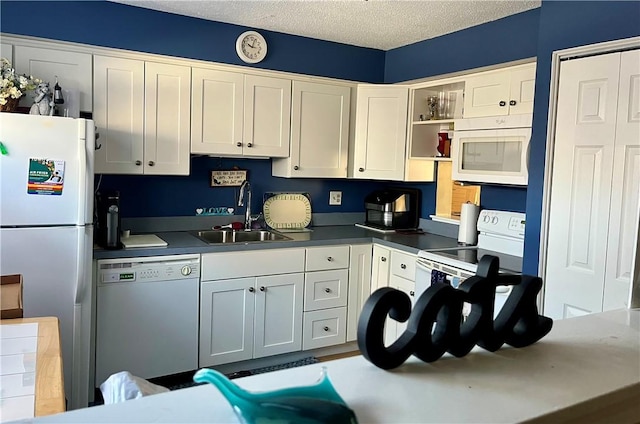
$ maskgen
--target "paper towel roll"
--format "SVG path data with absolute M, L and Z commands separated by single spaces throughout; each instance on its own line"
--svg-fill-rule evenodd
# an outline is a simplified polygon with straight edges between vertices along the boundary
M 464 245 L 476 245 L 477 241 L 477 223 L 479 212 L 479 206 L 469 202 L 461 204 L 460 222 L 459 226 L 458 243 Z

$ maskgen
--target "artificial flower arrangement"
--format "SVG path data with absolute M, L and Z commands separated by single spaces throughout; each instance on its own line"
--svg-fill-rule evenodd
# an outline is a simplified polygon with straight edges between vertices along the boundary
M 31 76 L 22 75 L 18 75 L 12 67 L 11 62 L 5 58 L 1 58 L 1 73 L 2 79 L 0 83 L 0 110 L 6 110 L 10 111 L 15 110 L 21 97 L 25 95 L 27 91 L 35 89 L 37 85 L 42 81 Z

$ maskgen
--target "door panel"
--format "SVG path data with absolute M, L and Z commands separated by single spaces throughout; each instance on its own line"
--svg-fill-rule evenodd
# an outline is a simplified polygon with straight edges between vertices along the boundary
M 172 65 L 147 62 L 145 66 L 145 90 L 144 173 L 150 175 L 161 175 L 165 174 L 182 175 L 188 175 L 190 162 L 190 129 L 191 69 L 187 66 Z
M 609 229 L 609 213 L 613 168 L 614 139 L 616 120 L 620 54 L 610 54 L 562 62 L 557 110 L 550 211 L 544 309 L 545 314 L 555 319 L 567 317 L 577 310 L 597 312 L 602 310 L 605 265 L 607 256 L 607 236 Z
M 143 161 L 144 125 L 144 61 L 99 56 L 95 55 L 94 60 L 94 121 L 100 135 L 98 143 L 102 147 L 95 152 L 95 173 L 136 174 L 143 174 L 143 166 L 136 165 L 136 161 Z
M 302 344 L 302 321 L 304 273 L 258 277 L 256 281 L 256 310 L 255 329 L 254 358 L 301 350 Z
M 603 309 L 608 310 L 629 307 L 629 299 L 638 233 L 638 215 L 640 207 L 640 50 L 621 53 L 619 98 L 616 130 L 611 205 L 610 212 L 604 299 Z
M 251 359 L 253 352 L 254 320 L 254 310 L 255 294 L 248 290 L 255 285 L 255 278 L 241 278 L 243 279 L 221 280 L 201 283 L 200 316 L 200 343 L 199 366 L 208 366 Z
M 238 146 L 243 139 L 244 74 L 206 69 L 193 68 L 192 73 L 193 84 L 192 93 L 192 124 L 191 149 L 192 153 L 238 155 L 242 155 L 242 145 Z
M 353 178 L 387 179 L 392 180 L 403 180 L 404 176 L 405 153 L 408 107 L 408 88 L 402 87 L 359 86 L 357 95 L 354 161 Z

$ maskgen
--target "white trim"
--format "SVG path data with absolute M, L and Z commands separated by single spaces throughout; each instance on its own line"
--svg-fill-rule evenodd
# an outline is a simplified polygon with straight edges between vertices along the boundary
M 553 165 L 554 138 L 556 126 L 557 102 L 560 73 L 560 62 L 565 59 L 583 57 L 627 49 L 640 48 L 640 37 L 629 38 L 554 51 L 552 55 L 549 100 L 545 160 L 545 166 L 540 233 L 539 257 L 538 266 L 538 274 L 545 282 L 546 278 L 546 265 L 551 189 L 551 180 Z M 544 285 L 539 296 L 544 297 Z

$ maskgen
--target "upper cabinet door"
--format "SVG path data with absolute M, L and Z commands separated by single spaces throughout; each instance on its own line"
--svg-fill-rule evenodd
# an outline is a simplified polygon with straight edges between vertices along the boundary
M 11 44 L 4 43 L 0 43 L 0 57 L 8 59 L 12 64 L 13 62 L 13 45 Z
M 95 173 L 124 174 L 143 174 L 144 112 L 144 61 L 94 55 L 94 121 L 100 136 L 96 143 L 100 147 L 95 150 Z
M 244 92 L 244 75 L 240 73 L 197 68 L 192 68 L 192 113 L 191 136 L 191 152 L 201 154 L 242 155 L 243 134 Z
M 57 77 L 59 84 L 63 89 L 78 93 L 76 97 L 72 95 L 65 99 L 66 107 L 74 108 L 68 104 L 75 98 L 79 98 L 79 110 L 92 112 L 92 54 L 22 46 L 14 46 L 14 67 L 18 73 L 31 75 L 44 81 L 49 81 L 52 91 Z M 31 96 L 26 96 L 28 102 L 22 106 L 30 106 L 32 101 Z
M 477 75 L 466 80 L 465 88 L 464 107 L 464 118 L 490 116 L 507 115 L 509 107 L 510 83 L 509 71 L 504 70 L 502 71 Z
M 536 63 L 531 63 L 489 72 L 484 72 L 468 78 L 465 84 L 464 111 L 464 118 L 521 114 L 532 113 L 534 96 Z
M 355 130 L 354 159 L 350 174 L 354 178 L 396 180 L 403 180 L 404 176 L 405 153 L 408 105 L 408 88 L 395 86 L 378 86 L 358 85 L 357 92 Z
M 525 66 L 516 68 L 511 71 L 510 80 L 509 115 L 533 113 L 534 98 L 535 90 L 536 63 Z
M 161 175 L 167 174 L 178 175 L 188 175 L 190 162 L 191 68 L 187 66 L 147 62 L 145 66 L 145 134 L 144 174 Z
M 243 156 L 272 157 L 289 157 L 290 118 L 291 106 L 291 80 L 286 79 L 249 75 L 245 75 L 244 102 Z
M 279 159 L 274 159 L 272 168 L 274 176 L 291 177 L 333 178 L 347 178 L 347 166 L 351 88 L 348 86 L 294 81 L 292 92 L 291 137 L 291 153 L 289 158 Z

